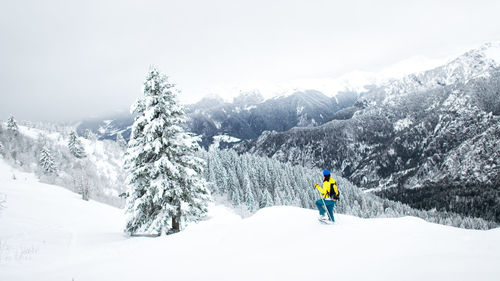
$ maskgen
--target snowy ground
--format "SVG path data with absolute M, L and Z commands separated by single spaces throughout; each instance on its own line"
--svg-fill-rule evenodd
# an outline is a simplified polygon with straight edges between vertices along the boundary
M 129 238 L 122 233 L 124 218 L 122 210 L 98 203 L 82 201 L 80 196 L 60 187 L 39 183 L 33 175 L 14 171 L 0 159 L 0 193 L 7 197 L 0 214 L 0 280 L 60 280 L 71 281 L 90 280 L 314 280 L 497 280 L 500 275 L 500 229 L 485 231 L 466 230 L 431 224 L 419 219 L 409 217 L 397 219 L 362 219 L 338 214 L 335 226 L 318 224 L 315 211 L 291 207 L 276 207 L 263 209 L 250 218 L 242 219 L 223 206 L 212 206 L 207 220 L 189 227 L 181 233 L 157 238 Z

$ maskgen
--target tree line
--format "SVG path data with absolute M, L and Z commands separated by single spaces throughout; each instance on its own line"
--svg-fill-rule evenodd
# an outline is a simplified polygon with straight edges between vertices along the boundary
M 284 205 L 289 205 L 312 209 L 316 209 L 314 203 L 319 197 L 317 190 L 312 186 L 322 180 L 321 170 L 281 162 L 270 158 L 257 156 L 246 153 L 241 155 L 232 150 L 213 150 L 201 153 L 206 162 L 206 168 L 204 172 L 204 176 L 214 197 L 233 206 L 243 215 L 248 215 L 264 207 Z M 335 212 L 365 218 L 396 217 L 411 216 L 418 217 L 430 222 L 470 229 L 490 229 L 499 226 L 494 222 L 487 221 L 483 219 L 462 216 L 455 213 L 432 210 L 428 211 L 417 210 L 403 203 L 388 200 L 363 191 L 346 179 L 340 176 L 339 172 L 333 171 L 332 175 L 338 184 L 341 196 L 335 207 Z

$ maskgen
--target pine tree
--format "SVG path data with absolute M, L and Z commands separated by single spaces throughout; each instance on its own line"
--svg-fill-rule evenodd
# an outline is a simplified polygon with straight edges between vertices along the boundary
M 71 154 L 77 158 L 84 158 L 85 156 L 85 151 L 81 142 L 78 138 L 78 137 L 75 131 L 72 131 L 69 136 L 68 147 Z
M 260 207 L 263 208 L 273 206 L 273 202 L 272 197 L 268 190 L 266 189 L 264 189 L 264 190 L 261 202 L 260 203 Z
M 7 121 L 7 131 L 13 133 L 15 135 L 17 135 L 19 130 L 17 123 L 14 118 L 13 116 L 10 116 Z
M 199 220 L 201 216 L 207 212 L 207 204 L 210 199 L 210 194 L 206 183 L 201 177 L 203 161 L 194 155 L 200 148 L 197 142 L 197 138 L 183 131 L 181 125 L 184 121 L 184 111 L 176 102 L 176 88 L 167 81 L 167 77 L 154 68 L 149 73 L 144 84 L 144 96 L 137 101 L 132 107 L 132 112 L 136 114 L 125 158 L 125 167 L 128 173 L 127 182 L 129 189 L 127 197 L 127 211 L 130 215 L 125 230 L 130 233 L 149 233 L 176 232 L 182 229 L 184 222 Z
M 41 150 L 40 154 L 39 165 L 40 169 L 43 173 L 47 175 L 54 174 L 56 173 L 56 168 L 53 156 L 51 154 L 49 149 L 45 147 Z
M 242 193 L 243 191 L 243 197 L 244 203 L 249 211 L 253 213 L 255 205 L 255 200 L 254 195 L 252 191 L 252 188 L 251 183 L 249 177 L 245 174 L 243 177 L 242 184 L 243 188 Z

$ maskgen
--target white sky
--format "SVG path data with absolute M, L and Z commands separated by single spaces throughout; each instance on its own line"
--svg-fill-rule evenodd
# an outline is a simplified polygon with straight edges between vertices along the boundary
M 244 88 L 258 88 L 262 85 L 301 79 L 316 79 L 333 78 L 352 71 L 377 71 L 405 59 L 422 56 L 432 60 L 449 57 L 486 42 L 500 40 L 500 25 L 498 21 L 499 1 L 445 1 L 361 0 L 339 1 L 274 1 L 268 0 L 238 1 L 234 0 L 182 1 L 58 0 L 31 1 L 17 0 L 0 2 L 0 119 L 6 120 L 11 113 L 18 119 L 67 121 L 127 109 L 134 100 L 142 94 L 142 84 L 150 65 L 154 65 L 167 74 L 183 93 L 179 98 L 185 103 L 191 103 L 210 93 L 235 94 L 226 89 Z

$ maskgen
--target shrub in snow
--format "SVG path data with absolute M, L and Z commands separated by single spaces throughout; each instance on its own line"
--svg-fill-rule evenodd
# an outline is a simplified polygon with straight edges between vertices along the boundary
M 129 215 L 126 227 L 126 233 L 150 233 L 175 232 L 181 230 L 183 222 L 198 220 L 207 210 L 207 204 L 210 199 L 210 194 L 206 184 L 201 176 L 203 161 L 193 154 L 200 149 L 197 142 L 197 138 L 185 132 L 181 126 L 184 121 L 184 112 L 181 106 L 176 103 L 176 88 L 167 81 L 167 77 L 154 68 L 149 73 L 144 84 L 144 96 L 138 99 L 132 106 L 132 112 L 136 115 L 125 157 L 125 168 L 129 174 L 127 181 L 129 188 L 127 195 L 127 211 Z

